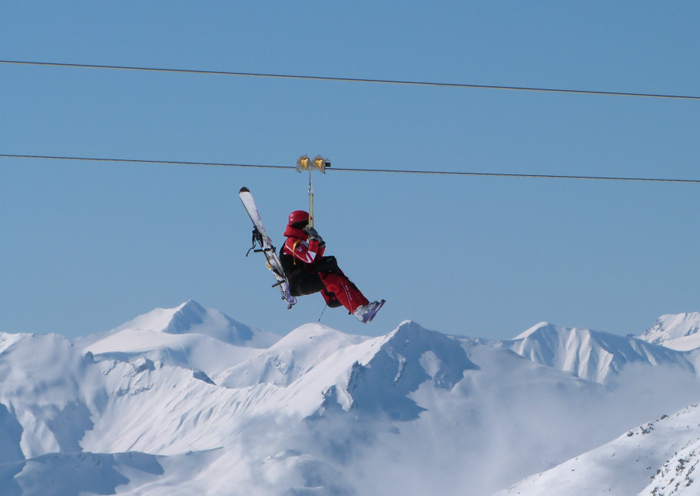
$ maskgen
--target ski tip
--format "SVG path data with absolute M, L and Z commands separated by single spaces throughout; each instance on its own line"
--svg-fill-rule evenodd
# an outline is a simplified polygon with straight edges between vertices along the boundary
M 240 193 L 249 192 L 249 189 L 246 187 L 241 187 L 239 191 L 239 195 Z

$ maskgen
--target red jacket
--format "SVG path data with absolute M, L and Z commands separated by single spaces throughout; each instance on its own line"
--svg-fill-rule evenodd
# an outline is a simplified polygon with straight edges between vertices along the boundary
M 283 248 L 283 253 L 293 256 L 304 263 L 309 264 L 313 263 L 318 257 L 322 257 L 325 250 L 325 246 L 319 247 L 318 241 L 314 240 L 309 241 L 307 233 L 288 225 L 284 234 L 287 238 Z

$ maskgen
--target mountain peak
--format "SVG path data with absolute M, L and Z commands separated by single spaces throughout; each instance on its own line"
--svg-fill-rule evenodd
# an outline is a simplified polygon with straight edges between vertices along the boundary
M 86 348 L 97 342 L 125 331 L 131 332 L 140 331 L 177 335 L 194 334 L 202 334 L 236 346 L 242 346 L 260 348 L 267 348 L 279 340 L 280 336 L 275 334 L 259 330 L 238 322 L 217 310 L 204 307 L 191 299 L 175 307 L 167 309 L 158 308 L 137 317 L 108 332 L 95 334 L 74 340 L 80 348 Z
M 543 321 L 528 329 L 514 338 L 512 340 L 517 340 L 524 339 L 543 328 L 552 327 L 559 327 L 547 322 Z
M 112 333 L 127 329 L 132 329 L 156 332 L 164 332 L 174 334 L 179 334 L 188 332 L 192 327 L 203 323 L 203 319 L 207 312 L 205 308 L 195 301 L 191 299 L 173 308 L 156 308 L 125 323 L 109 332 Z
M 168 324 L 165 328 L 159 329 L 151 329 L 155 331 L 176 334 L 187 333 L 195 326 L 203 324 L 207 313 L 207 310 L 194 300 L 191 299 L 175 308 Z
M 668 314 L 664 315 L 658 318 L 652 327 L 639 336 L 640 339 L 680 351 L 688 351 L 700 347 L 700 312 L 690 312 L 692 313 Z
M 174 308 L 168 309 L 157 308 L 150 312 L 139 316 L 117 328 L 117 330 L 133 329 L 172 334 L 203 334 L 234 345 L 245 345 L 253 340 L 257 332 L 250 327 L 234 320 L 215 309 L 208 309 L 191 299 Z M 268 346 L 273 343 L 264 343 Z
M 405 321 L 383 339 L 379 346 L 353 365 L 345 389 L 351 398 L 353 410 L 365 412 L 383 411 L 390 418 L 397 420 L 415 420 L 425 408 L 419 406 L 410 396 L 424 382 L 431 381 L 435 388 L 450 390 L 463 378 L 465 371 L 480 369 L 477 365 L 469 359 L 462 345 L 456 340 L 438 332 L 425 329 L 413 321 Z

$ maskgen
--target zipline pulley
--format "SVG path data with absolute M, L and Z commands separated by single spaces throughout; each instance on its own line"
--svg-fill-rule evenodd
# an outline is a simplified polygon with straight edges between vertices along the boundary
M 309 188 L 308 192 L 309 196 L 309 226 L 314 228 L 314 197 L 312 181 L 312 172 L 317 170 L 324 174 L 326 168 L 331 166 L 331 162 L 320 155 L 317 155 L 312 161 L 306 154 L 298 158 L 296 165 L 296 170 L 301 173 L 304 169 L 309 171 Z

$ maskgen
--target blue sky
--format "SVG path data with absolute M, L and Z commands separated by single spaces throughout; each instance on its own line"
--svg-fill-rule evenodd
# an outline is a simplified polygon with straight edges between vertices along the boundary
M 693 101 L 403 86 L 0 65 L 0 153 L 60 155 L 292 165 L 300 154 L 328 156 L 336 167 L 419 169 L 521 173 L 700 178 L 700 103 Z M 388 302 L 373 324 L 364 327 L 342 310 L 326 310 L 322 323 L 347 332 L 382 335 L 408 318 L 445 333 L 508 338 L 541 321 L 620 333 L 640 333 L 662 314 L 700 310 L 700 189 L 698 185 L 370 174 L 333 171 L 315 177 L 317 227 L 345 271 L 370 299 L 386 298 Z M 65 2 L 0 2 L 0 59 L 121 65 L 638 92 L 700 95 L 700 6 L 696 3 L 526 2 L 117 2 Z M 260 257 L 243 257 L 250 244 L 250 226 L 236 193 L 248 185 L 278 246 L 289 211 L 307 206 L 307 176 L 291 171 L 155 165 L 59 162 L 1 158 L 0 167 L 0 332 L 61 332 L 69 337 L 107 330 L 156 307 L 173 307 L 190 298 L 253 326 L 283 334 L 304 323 L 317 320 L 324 306 L 319 295 L 304 297 L 291 313 L 285 308 Z

